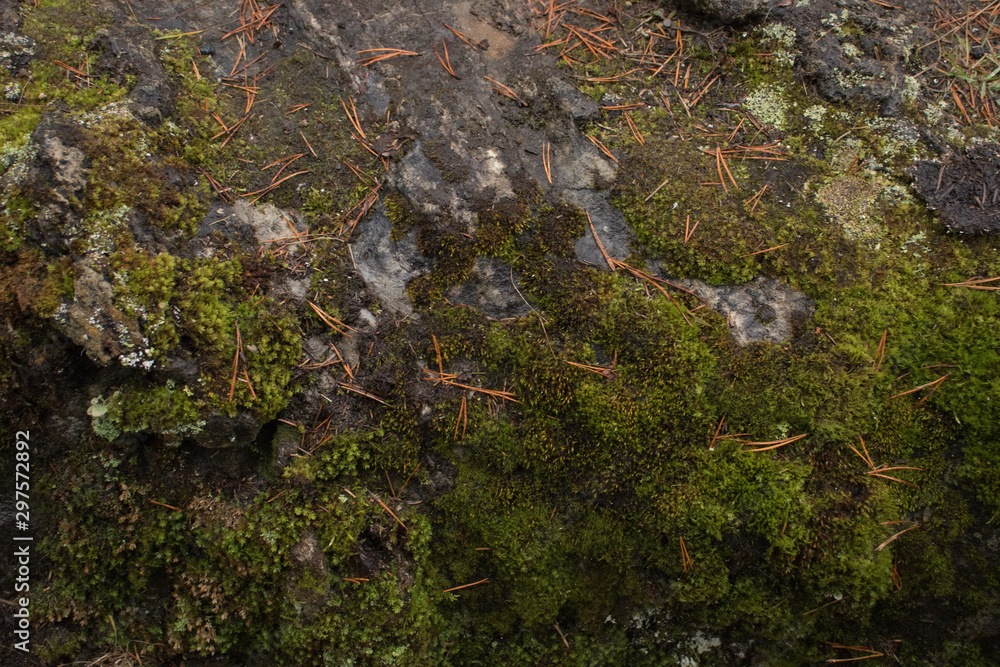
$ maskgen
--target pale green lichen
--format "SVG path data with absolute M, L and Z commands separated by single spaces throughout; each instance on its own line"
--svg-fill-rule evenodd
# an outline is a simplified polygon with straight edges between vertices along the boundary
M 772 52 L 777 64 L 784 67 L 790 67 L 794 64 L 795 56 L 795 44 L 796 32 L 792 28 L 780 23 L 770 23 L 762 29 L 762 34 L 766 39 L 773 40 Z
M 780 130 L 785 126 L 788 103 L 786 99 L 784 86 L 777 84 L 773 85 L 763 85 L 748 95 L 743 105 L 752 115 L 763 123 Z

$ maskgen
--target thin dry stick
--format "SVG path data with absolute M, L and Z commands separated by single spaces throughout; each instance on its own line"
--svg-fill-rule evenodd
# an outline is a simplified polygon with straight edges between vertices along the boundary
M 489 581 L 489 578 L 467 584 L 447 589 L 441 592 L 447 593 L 478 585 Z
M 554 623 L 554 627 L 558 633 L 562 641 L 567 648 L 570 648 L 567 640 L 560 628 L 558 622 Z
M 153 500 L 148 501 L 152 504 L 167 508 L 176 511 L 182 511 L 181 508 L 171 505 L 163 503 L 158 502 Z

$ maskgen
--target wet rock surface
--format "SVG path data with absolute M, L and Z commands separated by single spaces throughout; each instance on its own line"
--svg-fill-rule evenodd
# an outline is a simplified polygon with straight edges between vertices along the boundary
M 964 156 L 957 156 L 948 161 L 919 161 L 909 172 L 913 179 L 913 186 L 930 207 L 940 212 L 942 222 L 951 230 L 961 234 L 994 234 L 1000 232 L 1000 147 L 996 144 L 979 144 L 968 149 Z
M 805 295 L 784 285 L 778 280 L 761 277 L 750 283 L 715 287 L 700 281 L 683 279 L 676 282 L 704 299 L 710 308 L 724 317 L 737 343 L 742 346 L 755 342 L 781 343 L 790 339 L 796 330 L 802 331 L 815 307 L 814 302 Z

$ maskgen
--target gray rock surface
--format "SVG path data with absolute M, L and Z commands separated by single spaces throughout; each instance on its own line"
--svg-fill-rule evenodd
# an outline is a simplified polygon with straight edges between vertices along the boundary
M 369 288 L 376 293 L 382 303 L 389 309 L 397 314 L 408 315 L 414 310 L 406 291 L 406 285 L 409 280 L 424 273 L 429 262 L 419 253 L 416 240 L 417 230 L 411 230 L 400 242 L 391 239 L 392 224 L 381 207 L 360 225 L 357 239 L 351 247 L 357 269 Z
M 708 17 L 728 23 L 743 20 L 766 5 L 766 0 L 688 0 L 688 4 L 696 11 Z
M 743 345 L 755 342 L 781 343 L 792 337 L 794 327 L 803 325 L 813 312 L 814 304 L 806 295 L 788 287 L 776 279 L 760 277 L 749 283 L 715 287 L 698 280 L 688 279 L 672 280 L 705 300 L 710 308 L 724 316 L 737 343 Z
M 532 308 L 525 299 L 518 285 L 518 276 L 512 272 L 509 266 L 499 261 L 486 258 L 479 258 L 474 265 L 469 281 L 461 285 L 453 287 L 447 294 L 449 301 L 479 309 L 489 317 L 497 319 L 521 317 L 531 312 Z

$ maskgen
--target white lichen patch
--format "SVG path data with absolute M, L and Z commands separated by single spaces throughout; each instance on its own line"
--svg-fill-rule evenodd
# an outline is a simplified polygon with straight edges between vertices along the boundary
M 112 210 L 95 212 L 85 218 L 83 222 L 84 230 L 87 236 L 87 247 L 86 254 L 107 255 L 117 250 L 116 239 L 119 232 L 127 226 L 127 222 L 131 209 L 124 205 Z
M 0 173 L 6 175 L 8 183 L 14 185 L 21 184 L 28 174 L 30 162 L 37 156 L 39 146 L 28 141 L 29 135 L 22 136 L 23 142 L 7 142 L 0 150 Z
M 852 58 L 858 58 L 863 54 L 858 47 L 853 44 L 849 42 L 845 42 L 842 46 L 842 52 L 845 57 Z
M 760 121 L 779 130 L 783 130 L 786 122 L 788 103 L 784 95 L 784 87 L 780 85 L 764 85 L 748 95 L 743 104 L 744 108 Z
M 879 149 L 880 155 L 883 159 L 890 160 L 900 155 L 908 154 L 918 147 L 920 140 L 919 130 L 911 123 L 905 120 L 877 117 L 866 119 L 865 124 L 872 131 L 873 135 L 881 139 Z
M 948 103 L 944 100 L 938 100 L 928 104 L 927 108 L 924 111 L 924 116 L 930 124 L 935 125 L 945 117 L 948 111 Z
M 765 26 L 762 30 L 762 36 L 766 39 L 772 41 L 771 51 L 774 55 L 775 63 L 781 66 L 790 67 L 794 64 L 795 56 L 795 43 L 796 33 L 792 28 L 780 23 L 772 23 Z

